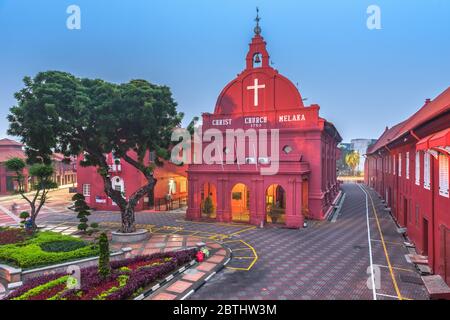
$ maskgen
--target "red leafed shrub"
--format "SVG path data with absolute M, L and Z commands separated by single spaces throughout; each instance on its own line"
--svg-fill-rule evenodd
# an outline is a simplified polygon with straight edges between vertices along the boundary
M 4 245 L 11 244 L 19 243 L 25 241 L 28 237 L 26 233 L 23 229 L 15 228 L 0 228 L 0 245 Z
M 13 300 L 44 300 L 48 299 L 65 300 L 120 300 L 133 298 L 138 292 L 166 276 L 171 272 L 194 259 L 197 252 L 196 249 L 166 253 L 158 253 L 146 256 L 139 256 L 132 258 L 111 262 L 111 274 L 105 278 L 100 275 L 96 266 L 85 268 L 81 270 L 81 280 L 79 289 L 68 289 L 65 284 L 60 282 L 66 275 L 61 273 L 43 276 L 29 280 L 21 287 L 12 292 L 6 299 Z

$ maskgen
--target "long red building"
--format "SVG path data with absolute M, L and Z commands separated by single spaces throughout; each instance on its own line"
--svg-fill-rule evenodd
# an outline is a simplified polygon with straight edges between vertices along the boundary
M 225 160 L 234 149 L 233 145 L 227 146 L 215 153 L 215 163 L 195 163 L 188 166 L 188 202 L 187 219 L 193 220 L 210 219 L 226 222 L 236 221 L 259 225 L 263 223 L 277 223 L 293 228 L 303 227 L 304 217 L 315 219 L 324 219 L 339 191 L 339 187 L 336 175 L 337 144 L 342 140 L 334 125 L 319 116 L 320 105 L 306 106 L 296 86 L 270 65 L 270 60 L 265 41 L 261 35 L 261 28 L 257 25 L 246 58 L 246 68 L 224 88 L 219 96 L 213 113 L 203 113 L 202 133 L 210 131 L 220 132 L 225 142 L 228 130 L 247 132 L 254 128 L 257 134 L 246 137 L 244 158 L 230 163 Z M 279 138 L 277 149 L 272 151 L 272 142 L 266 147 L 271 153 L 261 157 L 261 134 L 278 130 Z M 272 165 L 278 167 L 277 173 L 272 175 L 261 174 L 261 170 Z M 207 149 L 209 142 L 203 142 L 203 150 Z M 209 204 L 213 202 L 213 210 Z M 197 154 L 197 159 L 203 156 Z
M 365 183 L 376 190 L 386 201 L 399 225 L 406 227 L 408 236 L 422 254 L 428 257 L 429 265 L 433 272 L 440 275 L 450 284 L 450 210 L 449 185 L 450 131 L 450 87 L 433 100 L 427 99 L 424 105 L 408 119 L 386 130 L 368 151 L 365 166 Z
M 170 162 L 165 162 L 163 167 L 156 167 L 154 175 L 157 180 L 153 193 L 147 195 L 140 200 L 136 207 L 136 211 L 140 211 L 154 208 L 159 202 L 169 196 L 174 200 L 185 199 L 187 194 L 186 166 L 177 166 Z M 92 209 L 110 211 L 120 211 L 119 207 L 105 194 L 103 181 L 101 177 L 97 172 L 97 167 L 83 167 L 78 163 L 83 160 L 83 155 L 78 156 L 77 177 L 78 185 L 77 183 L 78 192 L 84 195 L 88 204 Z M 113 154 L 108 154 L 106 158 L 109 165 L 109 175 L 110 173 L 113 188 L 122 192 L 127 199 L 138 189 L 147 183 L 145 176 L 138 170 L 127 162 L 113 156 Z M 150 154 L 145 158 L 149 165 L 152 161 Z

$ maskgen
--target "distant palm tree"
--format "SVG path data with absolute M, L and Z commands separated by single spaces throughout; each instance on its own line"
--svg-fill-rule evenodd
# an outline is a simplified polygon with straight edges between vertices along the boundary
M 346 155 L 345 160 L 346 164 L 352 169 L 353 176 L 355 176 L 355 170 L 358 166 L 360 161 L 360 156 L 358 152 L 356 151 L 354 151 Z

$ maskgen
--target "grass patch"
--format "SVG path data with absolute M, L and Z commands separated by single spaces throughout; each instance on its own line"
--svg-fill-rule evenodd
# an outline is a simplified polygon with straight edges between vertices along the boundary
M 43 232 L 38 232 L 31 238 L 19 243 L 11 244 L 0 246 L 0 262 L 26 269 L 50 265 L 79 259 L 98 255 L 98 245 L 89 244 L 82 240 L 74 237 L 53 232 L 47 231 Z

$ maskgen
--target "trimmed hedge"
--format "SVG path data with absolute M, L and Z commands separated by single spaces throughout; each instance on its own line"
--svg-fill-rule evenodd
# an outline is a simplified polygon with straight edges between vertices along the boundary
M 41 249 L 46 252 L 68 252 L 76 250 L 84 247 L 88 245 L 84 242 L 76 241 L 72 239 L 73 240 L 64 240 L 48 242 L 40 244 Z
M 32 238 L 20 243 L 0 246 L 0 260 L 1 262 L 25 269 L 27 269 L 55 264 L 98 255 L 99 251 L 97 245 L 86 244 L 83 240 L 69 236 L 47 231 L 45 232 L 39 232 Z M 77 242 L 84 246 L 71 251 L 63 252 L 48 252 L 43 250 L 41 246 L 45 246 L 51 243 L 61 242 L 65 242 L 69 241 L 73 243 Z

